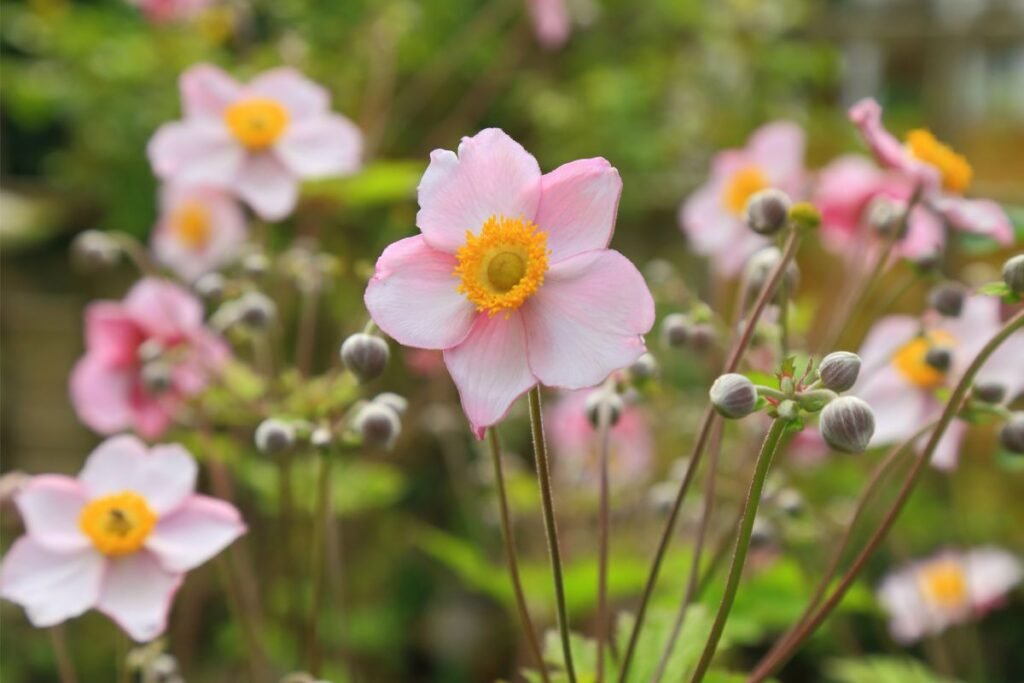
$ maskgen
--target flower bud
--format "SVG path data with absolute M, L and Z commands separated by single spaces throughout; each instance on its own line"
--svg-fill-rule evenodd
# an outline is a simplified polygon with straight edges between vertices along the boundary
M 153 395 L 157 395 L 165 393 L 172 388 L 172 367 L 167 363 L 160 360 L 154 360 L 143 364 L 140 374 L 140 379 L 142 386 L 146 392 Z
M 958 317 L 962 310 L 965 298 L 965 287 L 957 282 L 945 282 L 933 288 L 929 294 L 929 306 L 945 317 Z
M 242 260 L 242 270 L 249 276 L 255 278 L 259 278 L 265 275 L 270 266 L 270 262 L 267 256 L 261 252 L 255 252 L 246 255 Z
M 824 387 L 838 393 L 846 391 L 853 387 L 858 378 L 861 365 L 861 359 L 857 354 L 843 351 L 838 351 L 826 355 L 821 362 L 817 370 L 817 374 Z
M 292 448 L 296 440 L 294 425 L 278 419 L 270 418 L 261 422 L 256 429 L 254 440 L 257 448 L 261 453 L 270 455 L 282 453 Z
M 115 265 L 120 258 L 121 250 L 116 240 L 101 230 L 87 230 L 76 236 L 72 243 L 71 249 L 73 262 L 88 270 L 100 270 Z
M 730 373 L 718 377 L 712 385 L 709 391 L 710 399 L 716 411 L 724 417 L 731 419 L 737 419 L 745 417 L 754 411 L 757 401 L 757 392 L 752 382 L 745 376 L 735 373 Z
M 356 333 L 344 340 L 340 350 L 340 357 L 345 367 L 362 383 L 370 381 L 381 375 L 387 366 L 390 355 L 389 346 L 385 340 L 377 336 L 365 333 Z
M 773 545 L 776 542 L 778 534 L 776 527 L 768 520 L 758 515 L 754 520 L 751 531 L 750 542 L 753 547 L 758 548 L 762 548 Z
M 907 225 L 904 219 L 906 207 L 902 204 L 885 197 L 878 197 L 868 206 L 868 223 L 878 234 L 884 237 L 893 237 L 901 240 L 905 235 Z
M 193 285 L 193 289 L 199 297 L 208 300 L 220 299 L 223 295 L 226 282 L 222 274 L 215 272 L 211 272 L 203 275 L 198 278 Z
M 151 338 L 145 341 L 137 347 L 136 354 L 139 361 L 143 363 L 147 363 L 159 359 L 165 350 L 163 343 L 159 339 Z
M 398 394 L 391 392 L 383 392 L 374 397 L 373 401 L 386 405 L 392 409 L 399 417 L 403 417 L 408 407 L 408 400 Z
M 746 205 L 745 214 L 746 223 L 751 230 L 762 235 L 774 235 L 786 227 L 788 223 L 789 213 L 792 203 L 788 195 L 780 190 L 769 188 L 757 192 L 750 197 Z
M 991 382 L 980 383 L 975 385 L 973 391 L 973 397 L 981 402 L 991 404 L 997 404 L 1002 403 L 1006 396 L 1006 386 L 997 382 Z
M 775 503 L 779 509 L 788 515 L 793 516 L 799 515 L 803 510 L 803 500 L 801 495 L 797 490 L 790 488 L 783 488 L 775 497 Z
M 789 213 L 789 219 L 794 228 L 802 230 L 815 230 L 821 225 L 821 215 L 818 209 L 812 204 L 808 202 L 798 202 L 791 207 Z
M 333 442 L 333 434 L 329 427 L 321 426 L 315 428 L 310 435 L 310 443 L 315 449 L 322 450 L 328 449 Z
M 702 353 L 712 348 L 716 342 L 717 338 L 717 333 L 713 325 L 709 323 L 697 323 L 691 328 L 689 336 L 689 344 L 691 349 L 698 353 Z
M 691 323 L 689 316 L 682 313 L 673 313 L 666 316 L 662 323 L 662 334 L 665 344 L 670 347 L 679 348 L 685 346 L 689 338 Z
M 745 278 L 748 295 L 754 296 L 764 288 L 782 256 L 782 252 L 777 247 L 769 246 L 757 251 L 749 258 L 745 267 Z M 785 280 L 786 289 L 790 292 L 796 289 L 799 279 L 799 269 L 795 262 L 791 261 L 786 267 Z
M 596 428 L 600 426 L 601 410 L 607 410 L 609 427 L 617 425 L 624 407 L 622 399 L 616 392 L 601 388 L 593 391 L 587 396 L 585 403 L 585 409 L 589 422 Z
M 268 328 L 276 317 L 277 309 L 272 299 L 260 292 L 250 290 L 237 300 L 237 310 L 240 322 L 251 329 L 256 330 L 264 330 Z
M 1004 424 L 999 433 L 999 441 L 1003 448 L 1012 453 L 1017 454 L 1024 454 L 1024 412 L 1019 411 L 1012 413 L 1006 424 Z
M 1005 283 L 1014 294 L 1024 294 L 1024 254 L 1018 254 L 1005 262 L 1002 268 L 1002 277 Z
M 952 352 L 949 348 L 941 346 L 933 346 L 926 352 L 924 360 L 926 364 L 941 372 L 945 372 L 949 370 L 953 359 Z
M 375 448 L 389 449 L 399 434 L 402 427 L 398 416 L 392 408 L 382 403 L 371 401 L 360 409 L 355 419 L 355 428 L 362 438 L 363 444 Z
M 646 352 L 636 359 L 630 367 L 630 371 L 633 376 L 638 379 L 647 379 L 652 378 L 657 374 L 658 366 L 657 362 L 653 355 Z
M 854 396 L 842 396 L 831 402 L 823 409 L 820 419 L 820 432 L 827 444 L 835 450 L 851 453 L 860 453 L 866 449 L 875 431 L 875 419 L 871 407 L 864 401 Z

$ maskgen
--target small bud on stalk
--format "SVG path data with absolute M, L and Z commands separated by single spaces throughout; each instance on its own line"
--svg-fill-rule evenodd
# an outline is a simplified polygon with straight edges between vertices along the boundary
M 751 196 L 746 205 L 745 216 L 748 227 L 755 232 L 762 235 L 774 235 L 786 227 L 788 223 L 789 213 L 792 203 L 788 195 L 780 190 L 769 188 L 757 192 Z
M 586 397 L 585 408 L 587 417 L 592 426 L 599 428 L 602 409 L 607 410 L 609 427 L 616 425 L 621 416 L 624 406 L 621 397 L 613 391 L 602 388 L 593 391 Z
M 378 377 L 384 372 L 390 357 L 390 352 L 387 342 L 383 339 L 377 336 L 365 333 L 357 333 L 348 337 L 343 343 L 340 350 L 340 357 L 345 367 L 362 383 L 370 381 Z
M 256 330 L 264 330 L 268 328 L 276 317 L 277 309 L 272 299 L 260 292 L 252 291 L 246 293 L 237 300 L 237 309 L 240 322 L 251 329 Z
M 739 419 L 745 417 L 754 411 L 757 401 L 757 392 L 752 382 L 745 376 L 735 373 L 730 373 L 721 376 L 714 382 L 709 391 L 710 400 L 716 411 L 724 417 L 731 419 Z
M 355 428 L 360 435 L 364 445 L 377 448 L 390 449 L 401 430 L 401 424 L 398 416 L 392 408 L 382 402 L 372 401 L 361 407 L 355 419 Z
M 820 421 L 820 432 L 827 444 L 835 450 L 850 453 L 860 453 L 866 449 L 875 431 L 875 419 L 872 409 L 865 401 L 853 396 L 842 396 L 828 404 L 822 411 Z
M 943 372 L 948 371 L 952 364 L 953 357 L 952 352 L 948 347 L 936 346 L 929 349 L 925 355 L 925 363 L 936 370 Z
M 282 453 L 292 448 L 296 440 L 296 433 L 293 424 L 272 417 L 261 422 L 256 429 L 254 440 L 257 448 L 260 452 L 269 455 Z
M 1024 294 L 1024 254 L 1018 254 L 1005 262 L 1002 268 L 1002 277 L 1005 283 L 1013 293 L 1019 295 Z
M 838 351 L 826 355 L 821 362 L 817 370 L 818 376 L 824 387 L 838 393 L 846 391 L 853 387 L 858 378 L 861 365 L 861 359 L 857 354 L 844 351 Z
M 868 208 L 868 223 L 878 234 L 884 237 L 894 237 L 902 240 L 907 227 L 904 218 L 906 207 L 885 197 L 881 197 L 874 200 Z
M 973 391 L 973 397 L 980 402 L 991 404 L 997 404 L 1002 403 L 1006 396 L 1006 386 L 995 382 L 988 382 L 975 385 Z
M 91 270 L 99 270 L 115 265 L 120 257 L 121 250 L 115 239 L 104 232 L 99 230 L 87 230 L 76 236 L 72 243 L 71 249 L 73 261 L 84 268 Z
M 154 337 L 145 341 L 137 347 L 136 353 L 138 360 L 144 363 L 155 361 L 161 357 L 165 350 L 163 343 Z
M 245 256 L 242 261 L 242 268 L 247 275 L 254 278 L 259 278 L 265 275 L 270 266 L 270 262 L 267 256 L 261 252 L 255 252 Z
M 803 500 L 801 494 L 793 488 L 785 488 L 778 492 L 775 502 L 779 509 L 788 515 L 793 516 L 799 515 L 803 510 Z
M 689 316 L 682 313 L 673 313 L 666 316 L 662 323 L 662 333 L 665 344 L 670 347 L 677 348 L 684 347 L 687 343 L 690 335 L 691 323 Z
M 689 344 L 691 349 L 699 353 L 704 352 L 712 348 L 717 340 L 717 333 L 713 325 L 709 323 L 700 323 L 693 326 L 690 331 L 689 338 Z
M 226 282 L 222 274 L 215 272 L 211 272 L 203 275 L 198 278 L 193 285 L 193 289 L 199 297 L 208 300 L 220 299 L 223 295 Z
M 789 219 L 794 228 L 807 231 L 819 229 L 821 222 L 821 215 L 818 209 L 812 204 L 808 202 L 798 202 L 791 207 L 789 213 Z
M 400 417 L 404 415 L 408 407 L 408 400 L 398 394 L 391 392 L 383 392 L 376 396 L 373 400 L 389 407 Z
M 319 450 L 324 450 L 330 447 L 333 442 L 333 435 L 329 427 L 321 426 L 315 428 L 310 435 L 310 444 L 315 448 Z
M 782 257 L 782 252 L 777 247 L 769 246 L 756 251 L 748 260 L 745 269 L 745 278 L 748 296 L 756 296 L 765 286 Z M 785 279 L 785 285 L 790 294 L 795 290 L 799 282 L 799 269 L 796 263 L 792 261 L 786 266 Z
M 652 378 L 657 374 L 658 366 L 657 362 L 653 355 L 649 353 L 645 353 L 638 357 L 630 367 L 630 372 L 636 379 L 648 379 Z
M 1006 424 L 1004 424 L 999 433 L 999 441 L 1003 448 L 1012 453 L 1017 454 L 1024 454 L 1024 412 L 1019 411 L 1012 413 Z
M 964 286 L 955 282 L 948 282 L 939 285 L 932 289 L 929 295 L 929 305 L 944 317 L 958 317 L 962 310 L 966 293 Z
M 165 393 L 172 388 L 172 369 L 168 363 L 160 360 L 154 360 L 144 364 L 140 373 L 140 379 L 143 387 L 147 393 L 157 395 Z

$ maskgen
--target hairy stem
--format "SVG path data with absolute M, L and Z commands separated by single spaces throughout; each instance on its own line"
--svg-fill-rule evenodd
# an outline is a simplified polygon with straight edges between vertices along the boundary
M 331 496 L 331 472 L 334 454 L 326 453 L 318 456 L 319 462 L 319 473 L 316 506 L 313 519 L 310 566 L 311 582 L 311 601 L 307 629 L 307 652 L 310 672 L 315 676 L 319 676 L 321 667 L 321 655 L 318 639 L 319 618 L 324 584 L 324 551 L 328 518 L 332 515 Z

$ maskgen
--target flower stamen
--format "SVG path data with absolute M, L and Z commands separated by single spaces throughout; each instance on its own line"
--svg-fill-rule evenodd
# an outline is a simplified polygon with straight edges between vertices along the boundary
M 191 250 L 196 251 L 202 250 L 208 245 L 211 235 L 211 219 L 210 214 L 206 207 L 197 201 L 186 201 L 176 208 L 171 218 L 174 233 L 180 242 Z
M 262 150 L 270 146 L 283 134 L 289 123 L 289 113 L 280 103 L 273 99 L 261 97 L 252 97 L 234 103 L 227 108 L 224 113 L 225 122 L 232 134 L 246 147 L 254 151 Z
M 918 580 L 922 595 L 932 604 L 945 609 L 955 609 L 964 605 L 968 597 L 967 581 L 964 569 L 960 562 L 951 559 L 936 561 L 921 569 Z
M 767 189 L 770 185 L 768 178 L 761 168 L 755 165 L 748 165 L 734 172 L 726 184 L 721 197 L 722 204 L 728 211 L 736 215 L 742 214 L 750 197 L 761 190 Z
M 79 519 L 80 528 L 99 551 L 107 555 L 123 555 L 133 553 L 141 549 L 156 523 L 158 517 L 143 497 L 131 491 L 124 491 L 90 501 L 82 510 Z
M 917 159 L 934 167 L 940 172 L 944 188 L 950 192 L 963 193 L 972 182 L 973 170 L 966 158 L 954 151 L 948 146 L 941 142 L 929 131 L 925 129 L 914 129 L 907 134 L 906 142 L 909 153 Z
M 907 342 L 894 354 L 891 361 L 893 366 L 912 384 L 923 389 L 934 389 L 944 384 L 947 377 L 946 371 L 936 367 L 928 362 L 928 354 L 931 349 L 938 347 L 951 348 L 956 346 L 956 340 L 950 333 L 940 330 L 932 330 Z

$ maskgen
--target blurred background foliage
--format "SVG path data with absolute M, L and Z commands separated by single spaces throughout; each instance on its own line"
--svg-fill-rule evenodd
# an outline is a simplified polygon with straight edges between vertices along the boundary
M 65 252 L 74 234 L 96 226 L 146 238 L 155 220 L 156 185 L 144 152 L 156 126 L 179 116 L 178 74 L 196 62 L 215 62 L 242 79 L 279 64 L 293 65 L 330 89 L 335 109 L 353 118 L 367 135 L 367 166 L 357 177 L 308 184 L 296 214 L 280 226 L 253 225 L 253 233 L 277 249 L 299 236 L 315 239 L 341 262 L 317 341 L 320 370 L 335 364 L 337 342 L 366 322 L 360 294 L 374 259 L 386 244 L 415 230 L 415 188 L 433 147 L 455 148 L 461 135 L 500 125 L 535 154 L 545 170 L 579 157 L 605 156 L 619 169 L 625 183 L 614 245 L 638 262 L 663 256 L 711 303 L 727 301 L 727 292 L 686 249 L 675 218 L 679 202 L 702 180 L 714 150 L 739 144 L 761 122 L 782 117 L 800 122 L 809 132 L 809 166 L 820 166 L 837 153 L 859 149 L 844 107 L 863 95 L 883 99 L 895 128 L 928 124 L 975 163 L 977 192 L 1007 204 L 1019 225 L 1024 186 L 1024 8 L 1010 0 L 763 0 L 569 0 L 576 27 L 566 46 L 550 51 L 537 44 L 523 0 L 224 0 L 187 21 L 153 24 L 122 0 L 4 0 L 0 42 L 0 154 L 3 290 L 2 446 L 5 470 L 75 472 L 95 439 L 76 423 L 66 397 L 67 374 L 81 350 L 81 309 L 92 298 L 121 296 L 133 275 L 127 266 L 103 280 L 71 272 Z M 327 678 L 343 681 L 342 654 L 365 681 L 489 681 L 509 676 L 520 653 L 486 468 L 457 411 L 447 376 L 417 377 L 395 362 L 380 386 L 407 394 L 413 404 L 396 452 L 363 462 L 356 456 L 337 469 L 335 487 L 346 566 L 331 578 L 344 606 L 324 624 L 335 650 Z M 742 589 L 728 634 L 737 668 L 754 661 L 769 637 L 799 612 L 833 524 L 837 524 L 872 462 L 847 457 L 811 469 L 791 460 L 781 469 L 808 499 L 798 518 L 781 517 L 782 549 L 758 551 L 759 573 Z M 993 462 L 991 433 L 982 429 L 969 440 L 964 466 L 952 478 L 931 474 L 870 574 L 950 542 L 999 543 L 1024 553 L 1020 467 Z M 787 670 L 784 681 L 940 680 L 900 659 L 865 584 Z M 240 636 L 217 596 L 216 566 L 193 573 L 177 605 L 169 634 L 190 681 L 236 680 L 246 665 Z M 664 479 L 688 443 L 709 372 L 702 358 L 665 358 L 663 384 L 649 392 L 660 446 L 654 480 Z M 523 417 L 515 413 L 502 434 L 507 443 L 526 585 L 540 619 L 550 625 L 549 580 Z M 616 606 L 626 610 L 642 582 L 661 517 L 651 511 L 649 490 L 617 492 L 611 590 Z M 561 495 L 572 612 L 578 629 L 590 634 L 595 580 L 594 493 L 568 488 Z M 200 458 L 216 458 L 238 468 L 237 492 L 255 528 L 275 505 L 273 474 L 243 430 L 213 446 L 181 433 Z M 8 681 L 51 681 L 48 642 L 5 603 L 0 674 Z M 1016 604 L 981 624 L 980 646 L 999 673 L 1023 672 L 1024 604 Z M 108 679 L 113 630 L 92 614 L 66 628 L 85 681 Z M 800 260 L 805 274 L 795 318 L 813 336 L 811 309 L 835 289 L 835 259 L 811 244 Z M 682 543 L 666 565 L 659 600 L 669 616 L 682 587 L 689 554 Z M 272 614 L 303 613 L 304 587 L 285 584 L 259 597 Z M 750 453 L 738 452 L 721 488 L 726 508 L 740 496 Z M 269 648 L 278 663 L 295 661 L 299 647 L 289 632 L 268 633 Z M 261 567 L 282 540 L 264 534 L 247 540 L 243 551 Z M 989 253 L 967 270 L 982 281 L 1005 254 Z M 967 626 L 940 647 L 974 648 L 976 632 Z M 920 310 L 924 288 L 902 299 L 905 310 Z M 4 508 L 5 542 L 18 526 Z M 850 660 L 862 652 L 889 653 L 871 660 Z M 710 585 L 703 602 L 717 605 L 717 589 Z

